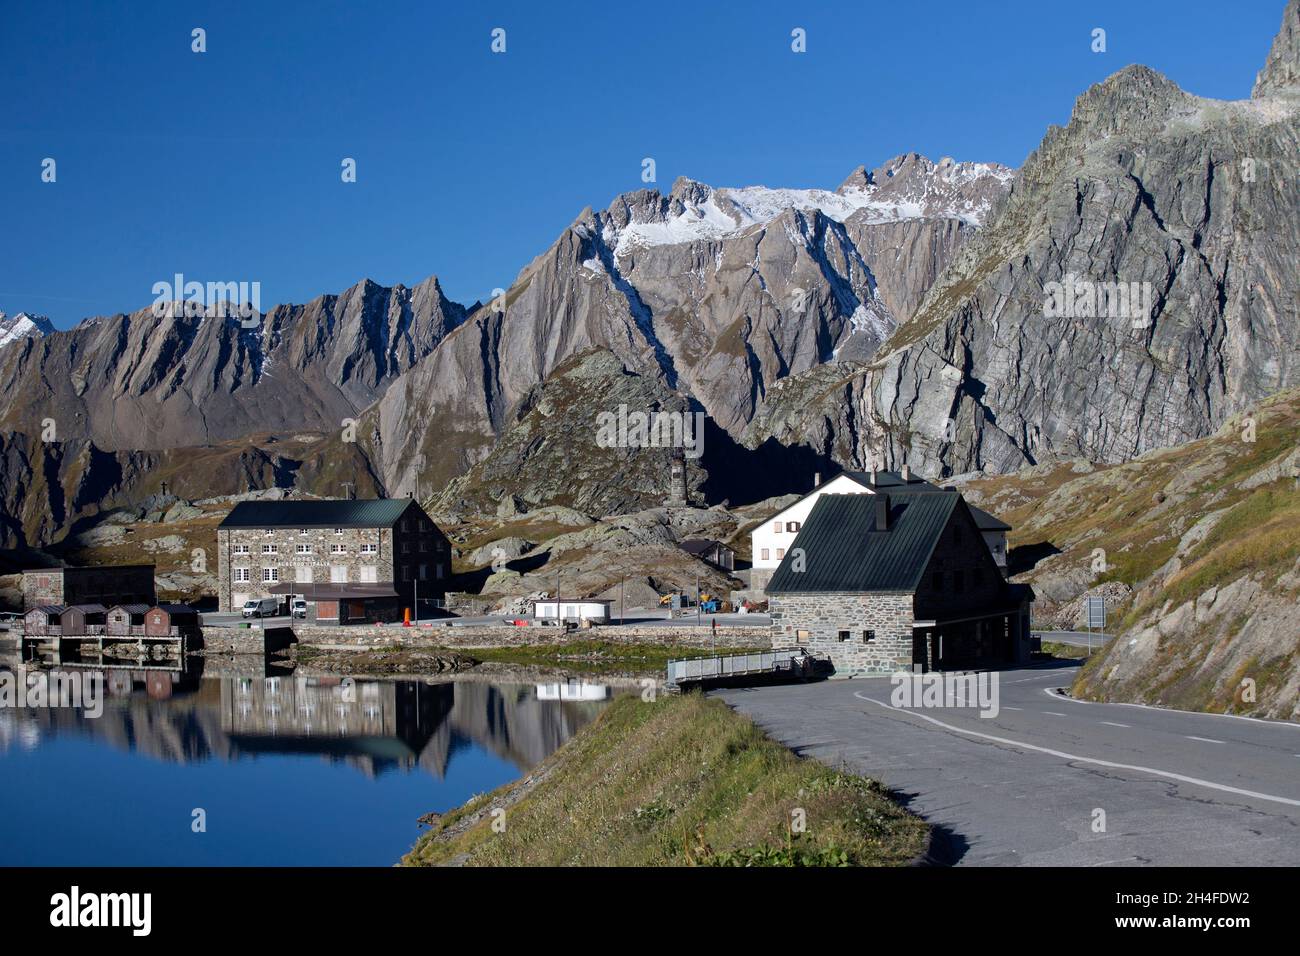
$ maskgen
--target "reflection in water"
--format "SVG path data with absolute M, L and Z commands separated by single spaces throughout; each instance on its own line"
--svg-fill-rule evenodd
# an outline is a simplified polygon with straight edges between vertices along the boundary
M 0 755 L 14 746 L 27 750 L 61 735 L 83 735 L 129 751 L 172 762 L 184 763 L 268 754 L 317 756 L 356 767 L 368 776 L 419 768 L 442 780 L 455 753 L 469 746 L 482 747 L 523 771 L 537 764 L 596 716 L 611 692 L 605 685 L 586 683 L 527 685 L 493 684 L 474 679 L 436 682 L 297 675 L 273 664 L 255 674 L 205 673 L 203 658 L 187 658 L 183 663 L 158 666 L 125 664 L 119 667 L 50 664 L 52 670 L 75 668 L 102 678 L 105 697 L 104 715 L 94 720 L 73 709 L 0 709 Z M 13 670 L 15 662 L 0 661 L 0 669 Z

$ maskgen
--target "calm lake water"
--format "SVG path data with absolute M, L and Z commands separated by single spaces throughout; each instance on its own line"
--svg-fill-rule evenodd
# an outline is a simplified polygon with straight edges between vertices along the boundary
M 390 865 L 411 847 L 421 831 L 416 818 L 431 810 L 442 812 L 523 775 L 598 714 L 610 692 L 600 684 L 493 684 L 472 678 L 449 682 L 298 676 L 290 672 L 218 677 L 197 658 L 184 671 L 111 668 L 92 671 L 103 679 L 103 714 L 96 719 L 72 708 L 0 707 L 0 865 Z M 206 832 L 193 832 L 194 810 L 206 811 Z M 21 675 L 17 663 L 0 669 Z

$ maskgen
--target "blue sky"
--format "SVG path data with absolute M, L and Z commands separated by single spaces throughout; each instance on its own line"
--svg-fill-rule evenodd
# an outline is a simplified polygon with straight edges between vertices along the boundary
M 178 272 L 199 281 L 260 281 L 263 307 L 340 291 L 362 278 L 410 285 L 436 273 L 450 297 L 468 303 L 504 286 L 588 205 L 603 207 L 619 192 L 641 188 L 641 159 L 653 156 L 660 190 L 682 174 L 714 185 L 837 186 L 856 165 L 874 166 L 903 151 L 1019 165 L 1052 123 L 1065 123 L 1078 93 L 1129 63 L 1146 63 L 1200 96 L 1245 98 L 1280 23 L 1283 0 L 1226 5 L 1208 0 L 1001 0 L 997 4 L 824 2 L 490 3 L 81 3 L 0 3 L 0 311 L 45 313 L 63 328 L 86 316 L 134 310 L 152 302 L 151 285 Z M 342 158 L 357 159 L 357 183 L 340 182 Z M 191 53 L 192 28 L 207 29 L 207 53 Z M 807 53 L 791 52 L 791 29 L 807 30 Z M 491 30 L 506 29 L 506 53 L 491 53 Z M 1091 30 L 1107 30 L 1107 52 L 1091 52 Z M 41 183 L 41 162 L 57 161 L 57 182 Z

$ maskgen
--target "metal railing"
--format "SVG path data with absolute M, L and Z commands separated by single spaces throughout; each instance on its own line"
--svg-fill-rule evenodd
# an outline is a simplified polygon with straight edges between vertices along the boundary
M 807 656 L 803 650 L 787 650 L 735 655 L 676 660 L 669 661 L 667 665 L 667 682 L 674 683 L 685 681 L 713 679 L 757 673 L 768 673 L 793 667 L 793 660 Z

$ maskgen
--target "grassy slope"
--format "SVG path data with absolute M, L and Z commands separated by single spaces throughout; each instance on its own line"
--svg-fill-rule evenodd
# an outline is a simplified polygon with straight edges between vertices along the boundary
M 1183 708 L 1291 716 L 1286 700 L 1300 678 L 1300 635 L 1274 634 L 1270 627 L 1300 596 L 1296 576 L 1300 563 L 1300 494 L 1286 466 L 1270 481 L 1264 470 L 1288 461 L 1300 446 L 1300 391 L 1290 391 L 1266 401 L 1255 410 L 1255 441 L 1243 441 L 1244 417 L 1229 423 L 1215 436 L 1081 476 L 1065 465 L 976 483 L 996 510 L 1016 527 L 1012 546 L 1050 543 L 1063 551 L 1028 574 L 1028 581 L 1064 565 L 1087 568 L 1095 548 L 1105 549 L 1107 569 L 1088 578 L 1086 585 L 1121 580 L 1134 591 L 1113 613 L 1120 636 L 1083 669 L 1074 691 L 1091 698 L 1156 702 Z M 1175 627 L 1163 626 L 1179 608 L 1242 580 L 1258 593 L 1258 599 L 1229 605 L 1227 614 L 1194 616 L 1188 608 Z M 1129 641 L 1159 632 L 1159 650 L 1138 667 L 1127 666 L 1124 656 L 1136 653 Z M 1252 676 L 1259 685 L 1255 703 L 1241 698 L 1238 685 L 1242 676 Z M 1208 515 L 1215 524 L 1201 540 L 1182 541 L 1189 530 Z M 1246 641 L 1264 634 L 1246 654 Z
M 595 721 L 553 755 L 534 774 L 540 781 L 518 798 L 520 783 L 478 798 L 442 818 L 402 862 L 408 865 L 435 865 L 452 861 L 475 865 L 903 865 L 926 847 L 927 826 L 895 803 L 874 783 L 795 756 L 720 702 L 693 694 L 645 702 L 634 696 L 619 698 Z M 797 807 L 806 813 L 806 832 L 792 836 L 790 822 Z M 503 832 L 493 832 L 491 808 L 506 806 Z

